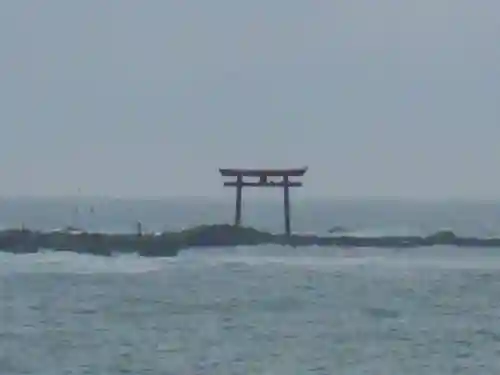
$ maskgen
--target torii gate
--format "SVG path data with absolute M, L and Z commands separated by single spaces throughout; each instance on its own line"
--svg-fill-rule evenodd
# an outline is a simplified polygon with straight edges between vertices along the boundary
M 288 169 L 218 169 L 223 177 L 236 177 L 236 181 L 228 181 L 224 182 L 224 186 L 232 187 L 236 187 L 236 199 L 235 220 L 234 225 L 238 227 L 241 223 L 242 193 L 243 187 L 282 187 L 284 194 L 284 208 L 285 232 L 289 237 L 291 234 L 290 211 L 290 206 L 289 187 L 302 187 L 302 182 L 294 181 L 290 181 L 290 177 L 302 177 L 306 172 L 308 168 L 304 168 Z M 257 177 L 259 181 L 244 181 L 242 177 Z M 268 177 L 281 177 L 281 181 L 269 181 Z

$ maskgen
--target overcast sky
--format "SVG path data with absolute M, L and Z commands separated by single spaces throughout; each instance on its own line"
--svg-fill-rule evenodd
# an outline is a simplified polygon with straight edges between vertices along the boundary
M 310 167 L 301 196 L 461 197 L 500 198 L 500 2 L 496 0 L 391 0 L 241 1 L 115 0 L 55 1 L 0 1 L 0 195 L 73 195 L 79 190 L 84 195 L 130 196 L 225 195 L 217 167 Z

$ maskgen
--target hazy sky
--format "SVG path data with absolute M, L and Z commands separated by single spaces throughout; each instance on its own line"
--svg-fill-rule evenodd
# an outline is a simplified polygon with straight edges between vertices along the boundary
M 0 1 L 0 195 L 47 195 L 72 194 L 126 196 L 220 195 L 224 193 L 217 167 L 281 167 L 310 166 L 301 196 L 500 197 L 500 2 L 496 0 L 388 0 L 242 1 L 115 0 L 55 1 Z

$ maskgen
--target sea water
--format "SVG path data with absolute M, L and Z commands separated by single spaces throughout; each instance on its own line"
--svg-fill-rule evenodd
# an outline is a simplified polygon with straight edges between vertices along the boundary
M 18 255 L 0 253 L 0 374 L 6 374 L 277 374 L 500 374 L 500 249 L 469 249 L 445 247 L 414 249 L 293 248 L 276 246 L 186 250 L 175 258 L 156 259 L 127 255 L 108 258 L 60 252 Z M 342 226 L 356 234 L 426 233 L 445 228 L 467 235 L 494 235 L 500 227 L 500 203 L 327 202 L 294 205 L 294 229 L 306 232 L 325 232 L 332 226 Z M 232 217 L 232 206 L 200 202 L 193 204 L 114 201 L 96 204 L 91 215 L 79 204 L 79 215 L 75 216 L 68 202 L 40 201 L 7 201 L 0 212 L 0 224 L 5 227 L 24 222 L 25 226 L 48 229 L 77 223 L 81 226 L 113 231 L 133 230 L 135 219 L 140 219 L 146 229 L 153 231 L 184 227 L 199 223 L 230 221 Z M 280 230 L 282 223 L 278 201 L 275 207 L 265 204 L 245 208 L 245 221 L 263 229 Z

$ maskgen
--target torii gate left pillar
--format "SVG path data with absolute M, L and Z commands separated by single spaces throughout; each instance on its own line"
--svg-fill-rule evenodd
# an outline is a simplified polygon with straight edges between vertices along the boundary
M 242 207 L 242 193 L 243 187 L 283 187 L 284 207 L 285 233 L 289 236 L 291 235 L 290 200 L 289 187 L 301 187 L 303 183 L 295 181 L 290 181 L 290 177 L 302 177 L 308 168 L 299 168 L 297 169 L 218 169 L 223 177 L 236 177 L 235 181 L 224 182 L 224 186 L 236 187 L 236 199 L 235 218 L 234 225 L 237 226 L 241 225 Z M 244 177 L 249 177 L 258 178 L 258 181 L 244 181 Z M 275 181 L 269 181 L 268 177 L 275 178 L 281 178 L 281 180 Z

